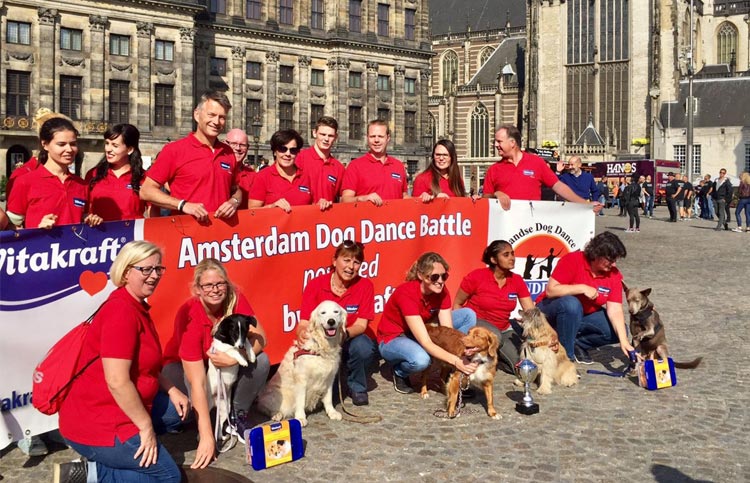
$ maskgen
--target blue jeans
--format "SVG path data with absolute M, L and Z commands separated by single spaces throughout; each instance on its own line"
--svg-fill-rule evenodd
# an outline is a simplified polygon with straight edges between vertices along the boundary
M 604 216 L 604 210 L 606 209 L 607 205 L 607 198 L 603 195 L 601 195 L 600 194 L 598 202 L 602 204 L 602 209 L 599 214 L 600 216 Z
M 178 483 L 182 480 L 180 470 L 165 447 L 158 442 L 158 455 L 157 462 L 147 467 L 139 466 L 141 455 L 137 460 L 133 458 L 140 445 L 140 435 L 137 434 L 124 442 L 115 437 L 114 446 L 109 447 L 84 445 L 66 439 L 67 443 L 77 452 L 89 461 L 88 482 L 121 482 L 154 483 L 171 482 Z
M 653 216 L 654 204 L 654 196 L 646 196 L 645 207 L 645 209 L 644 214 L 648 216 Z
M 386 343 L 380 343 L 379 346 L 380 353 L 384 360 L 392 366 L 394 374 L 400 377 L 405 378 L 412 374 L 421 372 L 428 368 L 431 362 L 430 356 L 417 341 L 405 335 L 393 339 Z M 476 324 L 476 315 L 473 310 L 464 308 L 452 311 L 453 327 L 466 335 Z
M 378 351 L 376 342 L 364 333 L 346 342 L 342 350 L 346 363 L 348 375 L 347 376 L 347 383 L 348 387 L 351 392 L 367 392 L 367 387 L 366 378 L 368 368 L 378 359 Z
M 544 314 L 552 326 L 556 328 L 560 342 L 565 348 L 569 359 L 574 360 L 574 350 L 575 344 L 585 350 L 611 344 L 618 343 L 619 339 L 613 329 L 605 311 L 601 310 L 584 316 L 581 303 L 575 296 L 570 295 L 552 299 L 544 298 L 537 306 Z
M 745 225 L 747 229 L 750 229 L 750 198 L 740 198 L 736 207 L 735 214 L 737 220 L 738 228 L 742 227 L 742 216 L 743 209 L 745 214 Z

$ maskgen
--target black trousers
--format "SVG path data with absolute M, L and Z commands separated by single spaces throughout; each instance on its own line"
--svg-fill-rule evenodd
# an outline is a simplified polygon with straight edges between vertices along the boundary
M 676 221 L 677 219 L 677 209 L 676 205 L 677 201 L 669 195 L 667 195 L 667 206 L 669 211 L 670 221 Z
M 626 207 L 629 217 L 629 227 L 634 229 L 634 222 L 635 224 L 635 228 L 639 228 L 640 224 L 639 207 L 638 205 L 629 205 Z

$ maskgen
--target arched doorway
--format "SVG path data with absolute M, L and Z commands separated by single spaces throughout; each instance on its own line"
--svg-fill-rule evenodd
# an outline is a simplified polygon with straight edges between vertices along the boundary
M 16 144 L 9 148 L 6 154 L 6 176 L 9 177 L 12 171 L 30 159 L 31 154 L 27 148 L 21 145 Z

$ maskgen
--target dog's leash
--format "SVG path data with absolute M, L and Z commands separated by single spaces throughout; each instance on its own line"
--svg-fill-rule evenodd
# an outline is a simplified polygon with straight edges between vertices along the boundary
M 342 411 L 345 415 L 343 419 L 347 421 L 364 424 L 377 423 L 383 420 L 381 416 L 365 416 L 351 412 L 351 411 L 347 406 L 344 401 L 345 398 L 343 390 L 343 383 L 344 375 L 343 364 L 339 370 L 337 380 L 338 378 L 339 398 Z
M 231 450 L 237 443 L 236 439 L 232 433 L 230 433 L 230 444 L 224 445 L 221 444 L 223 438 L 221 434 L 222 430 L 220 406 L 221 404 L 225 405 L 228 427 L 232 427 L 232 424 L 230 420 L 231 404 L 227 395 L 225 386 L 222 382 L 221 375 L 221 370 L 217 366 L 216 370 L 217 374 L 217 383 L 218 385 L 216 405 L 215 441 L 217 451 L 221 454 Z
M 451 418 L 448 414 L 447 408 L 438 408 L 432 414 L 436 417 L 447 419 L 451 419 L 459 417 L 462 413 L 462 409 L 465 408 L 462 398 L 463 391 L 467 390 L 470 386 L 469 379 L 464 373 L 461 372 L 459 382 L 459 389 L 456 407 L 456 414 Z M 463 412 L 468 413 L 478 412 L 476 409 L 467 409 Z
M 637 361 L 636 351 L 630 351 L 629 356 L 630 362 L 625 371 L 616 371 L 610 372 L 591 369 L 587 370 L 587 374 L 604 375 L 612 377 L 621 378 L 628 377 L 633 369 L 634 369 Z

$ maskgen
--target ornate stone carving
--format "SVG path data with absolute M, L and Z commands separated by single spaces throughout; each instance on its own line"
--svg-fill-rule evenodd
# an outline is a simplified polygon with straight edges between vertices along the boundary
M 420 75 L 422 80 L 425 81 L 429 80 L 432 74 L 431 70 L 426 68 L 420 70 Z
M 279 61 L 279 53 L 275 51 L 270 51 L 266 52 L 266 60 L 270 63 L 275 63 Z
M 302 55 L 304 56 L 299 56 L 298 61 L 299 65 L 303 67 L 308 67 L 311 63 L 311 58 L 310 56 Z
M 157 66 L 156 69 L 157 74 L 167 76 L 171 75 L 175 73 L 175 69 L 174 67 L 168 68 L 170 67 Z
M 233 46 L 231 49 L 232 55 L 234 59 L 244 59 L 246 50 L 244 47 L 237 46 Z
M 179 30 L 180 40 L 184 42 L 193 42 L 196 34 L 196 29 L 192 28 L 185 27 L 181 27 Z
M 40 24 L 45 25 L 54 25 L 58 17 L 58 9 L 51 9 L 43 7 L 38 7 L 38 15 Z
M 110 63 L 110 67 L 112 71 L 118 71 L 123 72 L 128 71 L 126 72 L 132 73 L 132 66 L 130 63 L 126 64 L 122 64 Z
M 5 60 L 10 61 L 11 59 L 26 62 L 30 64 L 34 64 L 34 58 L 32 53 L 24 54 L 10 52 L 6 51 Z
M 282 95 L 292 96 L 295 94 L 295 90 L 292 88 L 279 88 L 279 94 Z
M 403 77 L 405 74 L 405 67 L 402 65 L 398 65 L 398 64 L 394 66 L 394 73 L 396 76 Z
M 102 32 L 108 27 L 109 22 L 107 16 L 93 15 L 89 15 L 89 26 L 91 31 Z
M 59 65 L 61 66 L 66 65 L 74 67 L 85 67 L 85 58 L 73 58 L 62 56 Z
M 336 57 L 329 59 L 327 65 L 330 70 L 348 70 L 350 65 L 350 61 L 344 57 Z
M 379 68 L 379 64 L 376 62 L 372 61 L 368 61 L 367 63 L 366 61 L 366 67 L 368 71 L 373 72 L 377 72 Z
M 247 85 L 247 89 L 254 92 L 258 92 L 262 91 L 263 87 L 262 85 Z
M 149 22 L 144 22 L 138 21 L 136 22 L 137 34 L 138 37 L 147 38 L 151 37 L 155 30 L 154 24 Z

